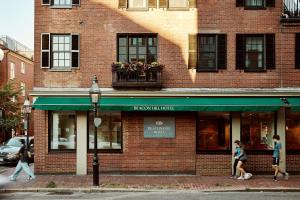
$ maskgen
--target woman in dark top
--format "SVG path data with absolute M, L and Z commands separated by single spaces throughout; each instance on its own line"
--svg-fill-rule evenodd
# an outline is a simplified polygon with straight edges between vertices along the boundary
M 19 151 L 18 153 L 20 160 L 19 160 L 17 165 L 13 174 L 9 177 L 11 181 L 15 181 L 18 176 L 22 170 L 23 169 L 25 173 L 29 176 L 28 179 L 28 180 L 35 179 L 35 175 L 34 174 L 30 168 L 28 164 L 28 160 L 29 152 L 26 148 L 25 145 L 25 140 L 23 139 L 21 139 L 22 146 Z

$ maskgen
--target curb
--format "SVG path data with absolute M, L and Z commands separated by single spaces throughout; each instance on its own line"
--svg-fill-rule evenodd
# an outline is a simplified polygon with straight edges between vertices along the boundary
M 221 189 L 169 189 L 171 190 L 165 189 L 146 189 L 124 188 L 106 188 L 97 187 L 93 188 L 32 188 L 10 189 L 0 189 L 0 193 L 5 193 L 26 192 L 43 192 L 64 193 L 72 193 L 76 192 L 89 193 L 116 192 L 178 192 L 182 191 L 201 192 L 300 192 L 300 188 L 248 188 L 234 189 L 230 188 L 226 189 L 227 188 Z

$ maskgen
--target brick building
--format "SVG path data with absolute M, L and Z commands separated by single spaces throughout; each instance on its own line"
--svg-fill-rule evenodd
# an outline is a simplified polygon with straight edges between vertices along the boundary
M 33 51 L 24 45 L 8 36 L 0 36 L 0 49 L 3 51 L 4 55 L 3 59 L 0 63 L 0 87 L 2 87 L 9 82 L 14 84 L 13 85 L 17 90 L 21 89 L 21 93 L 19 97 L 18 101 L 20 105 L 20 110 L 23 105 L 25 98 L 33 88 L 34 80 L 33 78 L 34 72 Z M 1 134 L 0 139 L 1 141 L 9 139 L 11 136 L 11 132 L 6 132 L 5 135 Z M 30 127 L 29 133 L 33 135 L 33 120 Z M 21 129 L 24 127 L 16 127 L 17 134 L 21 134 Z
M 68 173 L 85 174 L 92 171 L 92 150 L 94 146 L 94 134 L 93 116 L 88 93 L 93 75 L 97 75 L 102 93 L 99 107 L 102 124 L 98 131 L 98 155 L 100 162 L 100 172 L 149 173 L 187 173 L 204 175 L 231 174 L 233 141 L 239 139 L 244 143 L 249 157 L 247 165 L 248 170 L 254 173 L 271 173 L 272 134 L 279 134 L 283 145 L 285 162 L 282 167 L 293 173 L 300 173 L 300 111 L 300 81 L 300 23 L 299 6 L 296 1 L 268 0 L 196 0 L 90 0 L 56 1 L 42 0 L 35 2 L 35 75 L 33 92 L 36 122 L 35 129 L 36 173 Z M 138 60 L 148 65 L 139 64 Z

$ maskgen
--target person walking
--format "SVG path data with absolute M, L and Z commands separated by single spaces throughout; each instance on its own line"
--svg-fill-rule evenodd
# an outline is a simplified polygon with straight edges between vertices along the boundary
M 277 181 L 277 177 L 280 172 L 287 180 L 289 174 L 287 172 L 283 172 L 280 168 L 279 165 L 281 161 L 282 163 L 281 157 L 282 159 L 281 153 L 282 155 L 282 146 L 280 140 L 280 136 L 278 135 L 273 135 L 274 146 L 273 155 L 273 162 L 272 167 L 274 171 L 274 175 L 273 180 L 276 181 Z
M 236 172 L 237 170 L 237 166 L 239 159 L 238 159 L 240 155 L 241 152 L 240 147 L 237 143 L 241 142 L 239 140 L 235 140 L 234 142 L 236 145 L 235 151 L 232 153 L 232 155 L 234 158 L 233 170 L 233 174 L 232 174 L 231 178 L 237 178 Z
M 240 141 L 238 140 L 235 141 L 236 145 L 240 148 L 240 154 L 237 156 L 236 157 L 237 160 L 238 158 L 237 169 L 239 169 L 240 173 L 240 177 L 236 178 L 239 180 L 249 179 L 251 177 L 245 177 L 246 174 L 249 174 L 250 176 L 250 173 L 247 173 L 245 169 L 245 164 L 247 160 L 247 156 L 245 152 L 244 147 Z
M 34 174 L 30 168 L 28 164 L 28 161 L 30 154 L 29 150 L 25 147 L 25 140 L 23 139 L 21 139 L 22 146 L 18 152 L 19 160 L 14 172 L 9 178 L 12 181 L 16 181 L 16 179 L 22 170 L 23 169 L 28 176 L 28 180 L 36 179 Z

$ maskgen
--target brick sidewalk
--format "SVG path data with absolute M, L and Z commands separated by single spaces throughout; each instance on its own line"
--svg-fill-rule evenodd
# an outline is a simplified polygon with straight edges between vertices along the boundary
M 278 182 L 274 182 L 271 175 L 267 176 L 255 176 L 255 174 L 251 180 L 241 180 L 231 179 L 225 176 L 186 176 L 182 175 L 174 176 L 165 176 L 143 175 L 139 176 L 127 175 L 100 175 L 100 188 L 119 188 L 152 189 L 185 189 L 208 190 L 235 190 L 258 189 L 288 189 L 295 188 L 300 190 L 300 176 L 290 176 L 289 180 L 285 180 L 280 177 Z M 73 175 L 37 175 L 36 180 L 28 181 L 26 179 L 26 175 L 22 172 L 15 182 L 8 181 L 4 184 L 0 184 L 0 189 L 10 189 L 17 190 L 33 188 L 46 188 L 49 182 L 53 181 L 56 185 L 56 188 L 68 188 L 72 189 L 77 188 L 92 188 L 92 175 L 79 176 Z M 8 177 L 15 168 L 12 168 L 1 174 L 2 178 L 0 180 L 8 180 Z

